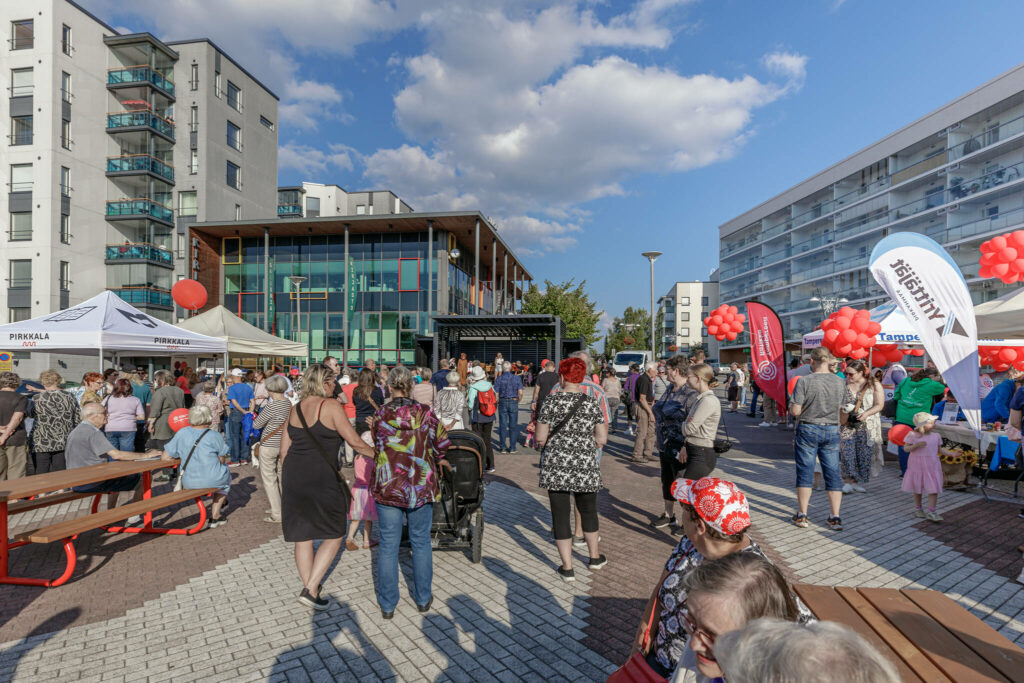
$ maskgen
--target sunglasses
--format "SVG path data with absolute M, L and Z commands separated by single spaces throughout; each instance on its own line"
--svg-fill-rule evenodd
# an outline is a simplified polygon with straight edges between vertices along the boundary
M 686 600 L 682 600 L 682 617 L 684 629 L 691 637 L 700 639 L 706 649 L 702 656 L 707 659 L 713 661 L 717 661 L 713 653 L 713 648 L 717 635 L 709 632 L 698 626 L 689 613 Z

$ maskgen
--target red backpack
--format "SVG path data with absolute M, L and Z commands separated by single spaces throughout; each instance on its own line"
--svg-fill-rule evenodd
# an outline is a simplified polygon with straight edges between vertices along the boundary
M 481 415 L 490 417 L 495 415 L 497 410 L 497 397 L 492 387 L 487 390 L 478 392 L 477 397 L 478 405 L 478 409 Z

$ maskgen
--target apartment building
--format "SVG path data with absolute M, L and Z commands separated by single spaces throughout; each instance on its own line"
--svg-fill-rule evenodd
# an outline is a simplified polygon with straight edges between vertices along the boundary
M 823 303 L 845 297 L 856 308 L 872 307 L 888 299 L 866 268 L 872 246 L 892 232 L 911 231 L 927 235 L 946 247 L 963 272 L 976 304 L 992 299 L 1015 286 L 978 278 L 979 244 L 992 236 L 1024 227 L 1024 64 L 1001 75 L 720 226 L 720 301 L 740 307 L 747 300 L 760 300 L 779 312 L 788 341 L 796 342 L 823 319 Z M 749 344 L 746 332 L 733 342 L 722 342 L 723 361 L 739 359 Z
M 8 285 L 0 290 L 0 314 L 5 322 L 19 321 L 75 305 L 105 288 L 157 318 L 170 321 L 184 312 L 175 310 L 169 291 L 175 280 L 196 274 L 189 256 L 187 224 L 199 220 L 226 220 L 273 215 L 277 163 L 277 97 L 207 39 L 165 43 L 147 33 L 123 35 L 70 0 L 28 0 L 0 4 L 0 29 L 7 33 L 0 70 L 9 90 L 9 124 L 0 167 L 7 175 L 8 192 L 2 196 L 9 222 L 2 243 Z M 18 372 L 36 372 L 52 360 L 37 353 L 27 369 L 21 357 Z
M 369 190 L 349 192 L 336 185 L 304 182 L 300 185 L 279 187 L 277 213 L 280 218 L 307 218 L 353 215 L 378 215 L 410 213 L 414 210 L 390 190 Z
M 719 303 L 719 285 L 716 272 L 706 281 L 677 282 L 657 301 L 663 312 L 663 327 L 658 349 L 658 357 L 667 357 L 679 353 L 688 354 L 703 344 L 708 358 L 714 359 L 719 357 L 719 342 L 713 337 L 709 337 L 706 329 L 703 324 L 703 320 Z

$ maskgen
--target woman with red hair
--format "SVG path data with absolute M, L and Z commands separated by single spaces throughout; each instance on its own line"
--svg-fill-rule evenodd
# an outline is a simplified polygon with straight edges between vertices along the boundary
M 573 496 L 582 517 L 582 531 L 589 550 L 589 568 L 596 571 L 607 563 L 606 557 L 599 552 L 598 535 L 597 493 L 602 487 L 597 451 L 606 444 L 607 426 L 597 401 L 581 391 L 580 385 L 585 379 L 587 365 L 582 359 L 568 358 L 559 364 L 561 390 L 548 396 L 538 417 L 535 438 L 541 453 L 539 487 L 548 490 L 554 535 L 562 563 L 557 572 L 567 582 L 575 580 L 572 558 L 571 500 Z

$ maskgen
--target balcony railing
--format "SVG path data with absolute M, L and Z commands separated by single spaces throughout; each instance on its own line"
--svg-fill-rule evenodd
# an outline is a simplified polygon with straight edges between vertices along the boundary
M 107 164 L 106 169 L 107 173 L 151 172 L 164 178 L 171 182 L 174 182 L 174 171 L 173 167 L 154 157 L 144 154 L 138 155 L 127 155 L 107 158 Z
M 167 120 L 149 111 L 129 111 L 107 113 L 107 131 L 123 128 L 149 127 L 173 140 L 175 131 L 174 124 Z
M 105 259 L 109 261 L 124 260 L 146 260 L 173 267 L 173 255 L 171 251 L 146 243 L 126 243 L 122 244 L 107 244 Z
M 173 211 L 149 199 L 143 198 L 106 201 L 106 217 L 150 217 L 170 223 L 173 223 Z
M 278 216 L 302 216 L 302 206 L 297 204 L 287 204 L 285 205 L 278 205 L 277 210 Z
M 149 83 L 163 90 L 173 97 L 175 90 L 174 83 L 163 74 L 148 66 L 141 65 L 108 69 L 108 85 L 115 85 L 145 83 Z
M 1024 116 L 1021 116 L 994 127 L 988 129 L 963 141 L 958 142 L 949 146 L 948 151 L 949 160 L 952 161 L 982 149 L 1014 135 L 1024 132 Z
M 33 142 L 33 132 L 17 132 L 9 135 L 8 136 L 10 146 L 27 145 L 31 145 Z
M 154 287 L 144 286 L 126 286 L 118 288 L 114 287 L 109 289 L 126 302 L 132 304 L 154 305 L 172 308 L 172 298 L 169 290 Z

